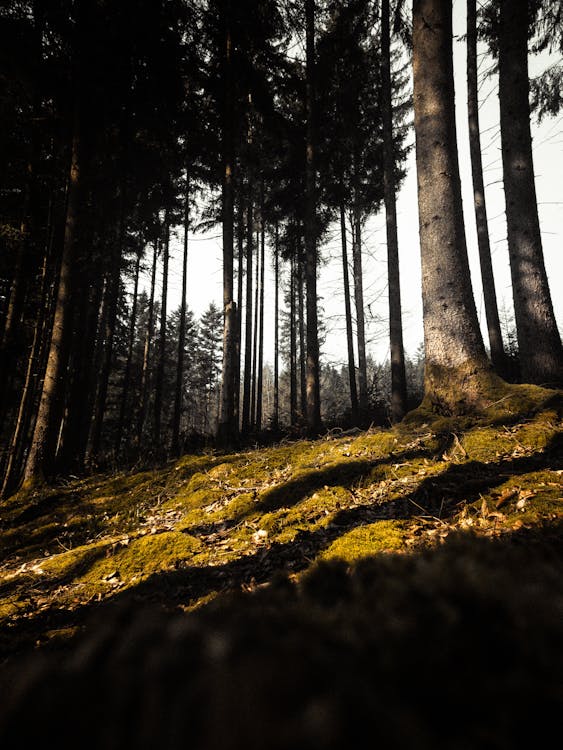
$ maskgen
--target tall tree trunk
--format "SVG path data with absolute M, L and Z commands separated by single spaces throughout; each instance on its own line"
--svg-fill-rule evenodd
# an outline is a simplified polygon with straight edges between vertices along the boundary
M 117 235 L 112 245 L 110 260 L 106 284 L 106 299 L 103 332 L 103 340 L 102 359 L 95 405 L 93 423 L 91 432 L 89 454 L 90 459 L 97 457 L 100 452 L 108 389 L 113 357 L 113 348 L 115 331 L 117 319 L 121 272 L 121 260 L 125 229 L 125 220 L 123 202 L 123 184 L 120 188 L 120 204 L 121 204 Z
M 401 420 L 406 410 L 407 394 L 401 311 L 401 299 L 396 205 L 395 166 L 393 132 L 390 33 L 390 16 L 389 0 L 382 0 L 381 12 L 382 16 L 381 49 L 383 144 L 384 178 L 384 198 L 386 214 L 387 255 L 388 265 L 388 290 L 391 368 L 391 418 L 394 423 Z
M 348 266 L 347 241 L 344 203 L 341 203 L 340 210 L 341 239 L 342 247 L 343 275 L 345 310 L 347 342 L 348 367 L 351 409 L 351 419 L 353 424 L 357 424 L 358 420 L 358 407 L 359 409 L 356 381 L 356 373 L 354 357 L 353 332 L 350 296 L 349 271 Z
M 501 0 L 500 7 L 499 71 L 499 90 L 502 154 L 509 252 L 517 333 L 522 377 L 525 382 L 557 385 L 563 381 L 563 350 L 554 315 L 543 255 L 535 186 L 530 125 L 528 61 L 528 2 Z
M 41 4 L 38 0 L 32 0 L 32 41 L 29 53 L 33 71 L 32 108 L 30 122 L 30 136 L 23 205 L 20 226 L 20 240 L 18 244 L 2 334 L 0 338 L 0 403 L 9 390 L 10 371 L 19 351 L 18 336 L 29 279 L 29 266 L 36 267 L 40 262 L 33 250 L 37 243 L 37 220 L 38 198 L 37 165 L 39 154 L 39 124 L 41 120 L 41 93 L 39 87 L 42 59 L 42 47 L 44 20 Z
M 133 298 L 129 324 L 129 332 L 127 352 L 120 404 L 120 408 L 118 425 L 116 437 L 115 450 L 117 456 L 120 452 L 127 411 L 131 376 L 131 372 L 137 313 L 138 289 L 142 248 L 137 249 L 137 255 L 135 268 Z
M 320 375 L 318 329 L 317 289 L 316 183 L 315 148 L 315 0 L 305 0 L 306 38 L 306 120 L 307 124 L 306 143 L 306 196 L 305 219 L 305 239 L 306 257 L 305 261 L 307 312 L 307 414 L 308 432 L 312 435 L 317 434 L 321 427 L 320 392 Z
M 235 388 L 234 392 L 235 402 L 235 422 L 238 431 L 240 428 L 240 407 L 241 373 L 241 346 L 243 303 L 244 252 L 243 248 L 244 242 L 244 216 L 242 194 L 239 192 L 239 200 L 237 234 L 237 315 L 236 338 Z
M 90 253 L 76 261 L 76 287 L 72 304 L 75 312 L 75 320 L 71 351 L 71 357 L 67 377 L 71 384 L 67 388 L 68 394 L 60 447 L 56 457 L 56 465 L 57 473 L 67 473 L 71 470 L 81 470 L 83 457 L 81 442 L 85 427 L 84 422 L 89 418 L 87 406 L 90 399 L 91 389 L 95 389 L 95 381 L 93 377 L 93 361 L 95 350 L 99 310 L 103 286 L 100 277 L 99 269 L 95 267 L 95 250 L 90 258 Z M 85 238 L 84 247 L 90 247 L 90 242 Z
M 59 422 L 55 419 L 65 382 L 66 368 L 68 357 L 68 343 L 71 325 L 71 310 L 70 306 L 73 268 L 75 262 L 81 191 L 81 126 L 77 103 L 75 105 L 71 158 L 63 248 L 59 277 L 56 304 L 47 363 L 43 383 L 40 401 L 30 448 L 27 458 L 24 474 L 24 482 L 29 483 L 43 479 L 52 468 Z
M 274 369 L 274 383 L 273 414 L 272 427 L 275 432 L 279 427 L 279 226 L 277 220 L 275 224 L 274 273 Z
M 159 340 L 159 352 L 156 376 L 155 391 L 154 432 L 154 443 L 157 451 L 161 450 L 162 407 L 164 374 L 166 351 L 167 304 L 169 259 L 170 228 L 167 208 L 166 213 L 164 231 L 163 258 L 163 275 L 161 305 Z
M 476 224 L 485 310 L 492 363 L 498 374 L 504 377 L 506 373 L 506 365 L 498 309 L 490 246 L 483 174 L 480 138 L 478 92 L 477 47 L 477 0 L 467 0 L 467 71 L 469 139 Z
M 188 261 L 188 241 L 189 219 L 189 181 L 187 173 L 186 176 L 186 191 L 184 213 L 184 236 L 183 253 L 182 276 L 182 293 L 181 300 L 177 357 L 177 365 L 173 422 L 172 433 L 172 442 L 171 449 L 173 455 L 178 456 L 180 453 L 180 428 L 182 408 L 182 399 L 184 375 L 184 357 L 186 322 L 187 265 Z
M 224 60 L 225 101 L 223 119 L 223 165 L 224 171 L 222 196 L 223 200 L 222 216 L 223 238 L 223 302 L 224 312 L 222 372 L 219 407 L 217 436 L 219 444 L 227 448 L 233 448 L 238 440 L 238 426 L 235 421 L 235 370 L 237 311 L 234 296 L 233 258 L 234 254 L 234 193 L 233 174 L 235 161 L 234 156 L 234 115 L 232 61 L 232 44 L 230 18 L 230 2 L 227 7 Z
M 353 260 L 354 292 L 355 301 L 358 357 L 358 384 L 360 421 L 365 422 L 368 416 L 369 408 L 367 381 L 367 370 L 364 303 L 363 288 L 361 221 L 359 215 L 359 211 L 356 207 L 353 212 L 353 246 L 352 250 Z
M 464 228 L 455 121 L 452 46 L 452 4 L 441 0 L 413 0 L 413 47 L 414 103 L 422 275 L 422 289 L 425 344 L 425 402 L 440 413 L 464 413 L 482 406 L 493 378 L 482 340 L 472 292 Z
M 290 275 L 290 354 L 289 358 L 290 362 L 290 422 L 291 426 L 295 426 L 298 422 L 297 403 L 297 342 L 296 319 L 296 285 L 295 281 L 296 271 L 295 251 L 291 256 Z
M 259 327 L 259 289 L 260 267 L 260 257 L 259 253 L 260 243 L 259 231 L 257 229 L 256 238 L 257 257 L 256 268 L 254 306 L 254 319 L 253 342 L 251 389 L 250 421 L 252 430 L 256 430 L 256 400 L 257 378 L 258 333 Z
M 43 326 L 49 318 L 48 282 L 48 266 L 50 258 L 49 247 L 47 246 L 45 251 L 41 274 L 40 293 L 39 291 L 40 307 L 44 314 L 38 316 L 33 332 L 33 336 L 22 390 L 14 428 L 10 441 L 0 496 L 8 497 L 16 487 L 21 469 L 20 458 L 23 452 L 23 444 L 28 433 L 35 388 L 34 377 L 38 370 Z
M 304 289 L 303 278 L 304 274 L 303 263 L 303 254 L 300 248 L 297 276 L 297 314 L 298 332 L 299 354 L 299 384 L 301 420 L 305 423 L 307 419 L 307 389 L 306 366 L 305 322 L 304 299 Z
M 262 404 L 263 396 L 263 368 L 264 346 L 264 295 L 265 273 L 265 232 L 264 209 L 264 189 L 262 183 L 261 196 L 260 245 L 260 286 L 259 313 L 258 360 L 257 389 L 256 422 L 256 428 L 259 432 L 262 428 L 262 418 L 263 408 Z
M 152 265 L 150 295 L 149 299 L 148 320 L 143 349 L 143 355 L 140 390 L 141 397 L 138 415 L 137 428 L 137 443 L 140 449 L 142 442 L 142 436 L 146 417 L 148 400 L 149 384 L 149 368 L 151 344 L 154 333 L 154 305 L 156 278 L 157 261 L 159 246 L 158 240 L 155 240 L 154 244 Z
M 243 397 L 242 426 L 242 432 L 247 434 L 250 429 L 251 380 L 252 364 L 252 341 L 253 299 L 252 289 L 253 279 L 252 259 L 253 255 L 253 209 L 252 186 L 249 180 L 249 190 L 246 221 L 247 223 L 247 249 L 246 254 L 247 258 L 246 277 L 246 312 L 245 335 L 245 351 Z

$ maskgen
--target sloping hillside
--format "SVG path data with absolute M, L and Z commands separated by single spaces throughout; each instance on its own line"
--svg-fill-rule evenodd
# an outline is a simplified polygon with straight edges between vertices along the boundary
M 420 414 L 398 428 L 347 435 L 336 432 L 314 441 L 296 441 L 230 455 L 208 454 L 187 456 L 153 470 L 69 480 L 44 491 L 15 496 L 2 511 L 0 586 L 1 649 L 4 656 L 34 644 L 67 638 L 101 602 L 128 598 L 191 610 L 227 591 L 252 591 L 280 572 L 298 576 L 322 560 L 341 558 L 349 563 L 381 553 L 410 553 L 441 542 L 457 529 L 492 536 L 557 524 L 563 517 L 562 488 L 562 430 L 560 398 L 538 390 L 528 400 L 526 414 L 504 403 L 502 413 L 471 422 L 449 418 L 425 422 Z
M 544 746 L 557 730 L 563 702 L 560 677 L 563 669 L 563 431 L 560 396 L 535 390 L 516 409 L 503 401 L 501 412 L 479 420 L 427 420 L 420 411 L 398 428 L 289 443 L 235 454 L 190 456 L 150 471 L 76 480 L 10 501 L 3 513 L 1 587 L 0 745 L 34 747 L 55 736 L 58 747 L 104 749 L 119 747 L 216 750 L 308 747 L 342 750 L 362 745 L 367 735 L 376 746 L 421 750 Z

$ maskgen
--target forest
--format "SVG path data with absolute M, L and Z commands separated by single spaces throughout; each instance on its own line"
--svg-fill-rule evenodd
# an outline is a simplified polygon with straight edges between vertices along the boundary
M 371 740 L 396 748 L 511 748 L 543 744 L 563 707 L 563 418 L 563 348 L 553 300 L 562 284 L 546 266 L 543 243 L 552 228 L 542 225 L 534 165 L 536 124 L 563 118 L 563 1 L 551 0 L 5 0 L 0 8 L 0 684 L 0 743 L 35 744 L 52 735 L 61 747 L 346 748 Z M 511 311 L 504 311 L 486 197 L 490 195 L 482 141 L 483 86 L 493 80 L 498 99 L 498 145 Z M 371 307 L 366 259 L 373 217 L 381 217 L 386 314 L 379 324 L 389 356 L 377 358 L 369 334 Z M 423 340 L 413 353 L 404 348 L 404 275 L 416 264 L 420 258 Z M 332 291 L 321 283 L 330 245 L 336 245 L 342 321 L 338 362 L 325 354 Z M 221 246 L 222 301 L 193 258 L 193 244 L 213 234 Z M 456 115 L 467 122 L 472 206 L 462 197 L 461 146 Z M 417 218 L 396 209 L 411 163 L 416 174 Z M 467 98 L 461 102 L 454 76 L 454 45 L 464 51 Z M 478 308 L 469 250 L 477 247 L 483 317 Z M 401 246 L 401 220 L 418 225 L 417 246 Z M 195 313 L 189 284 L 209 295 L 205 311 Z M 463 16 L 465 33 L 454 40 L 453 15 Z M 535 58 L 548 61 L 539 75 L 529 73 Z M 475 239 L 467 223 L 468 208 L 475 218 Z M 563 166 L 557 139 L 550 153 Z

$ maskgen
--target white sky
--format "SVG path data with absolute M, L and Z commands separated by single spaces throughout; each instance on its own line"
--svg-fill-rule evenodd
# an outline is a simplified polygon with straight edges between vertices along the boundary
M 563 115 L 545 120 L 540 126 L 532 123 L 536 184 L 545 261 L 556 315 L 560 328 L 563 323 Z M 506 232 L 499 125 L 497 76 L 482 81 L 480 92 L 480 123 L 490 237 L 499 305 L 512 309 L 512 298 Z M 408 173 L 397 200 L 405 352 L 412 355 L 423 338 L 415 158 L 413 148 L 408 163 Z M 368 222 L 364 235 L 364 292 L 369 351 L 380 361 L 388 358 L 388 341 L 386 274 L 386 242 L 383 213 Z M 475 225 L 469 154 L 466 100 L 466 51 L 464 42 L 454 41 L 454 66 L 459 155 L 468 248 L 475 299 L 487 344 Z M 320 270 L 318 292 L 322 299 L 328 331 L 322 354 L 324 361 L 345 362 L 346 352 L 340 235 L 339 226 L 335 226 L 321 252 L 328 262 Z M 222 302 L 221 231 L 219 226 L 207 236 L 189 235 L 188 286 L 188 305 L 198 318 L 213 300 L 220 307 Z M 169 288 L 170 311 L 179 305 L 181 289 L 181 249 L 182 233 L 179 229 L 177 240 L 172 240 Z M 266 260 L 265 362 L 273 358 L 273 278 L 272 263 Z M 465 0 L 454 0 L 454 37 L 465 34 Z M 538 75 L 546 65 L 546 56 L 541 59 L 530 57 L 530 75 Z M 480 57 L 480 72 L 484 72 L 493 61 L 483 53 Z

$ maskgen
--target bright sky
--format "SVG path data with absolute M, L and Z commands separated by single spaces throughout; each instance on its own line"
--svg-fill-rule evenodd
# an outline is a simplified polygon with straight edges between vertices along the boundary
M 532 122 L 536 184 L 545 261 L 557 320 L 561 329 L 563 321 L 563 114 L 555 118 L 547 119 L 539 126 Z M 480 91 L 480 122 L 489 227 L 499 307 L 513 308 L 507 245 L 499 125 L 497 76 L 482 80 Z M 423 338 L 415 158 L 414 148 L 408 162 L 408 174 L 398 197 L 398 216 L 404 339 L 406 353 L 412 355 Z M 368 222 L 364 235 L 364 292 L 369 350 L 378 361 L 387 359 L 389 350 L 388 339 L 386 275 L 386 238 L 383 213 Z M 469 153 L 466 101 L 466 52 L 464 42 L 454 41 L 454 66 L 459 154 L 467 240 L 475 299 L 487 344 L 474 215 Z M 322 353 L 323 359 L 334 363 L 346 361 L 346 351 L 340 232 L 339 226 L 335 226 L 321 252 L 327 263 L 321 268 L 318 286 L 328 330 Z M 221 235 L 219 226 L 207 236 L 189 235 L 188 288 L 188 307 L 199 317 L 212 300 L 222 306 Z M 266 278 L 265 361 L 273 361 L 273 264 L 267 261 Z M 180 230 L 177 240 L 173 240 L 169 290 L 170 310 L 179 305 L 181 289 L 181 247 L 182 235 Z M 465 35 L 465 0 L 454 0 L 454 36 Z M 538 58 L 530 57 L 530 75 L 537 75 L 546 67 L 547 57 Z M 483 53 L 480 57 L 480 73 L 484 73 L 493 61 Z

